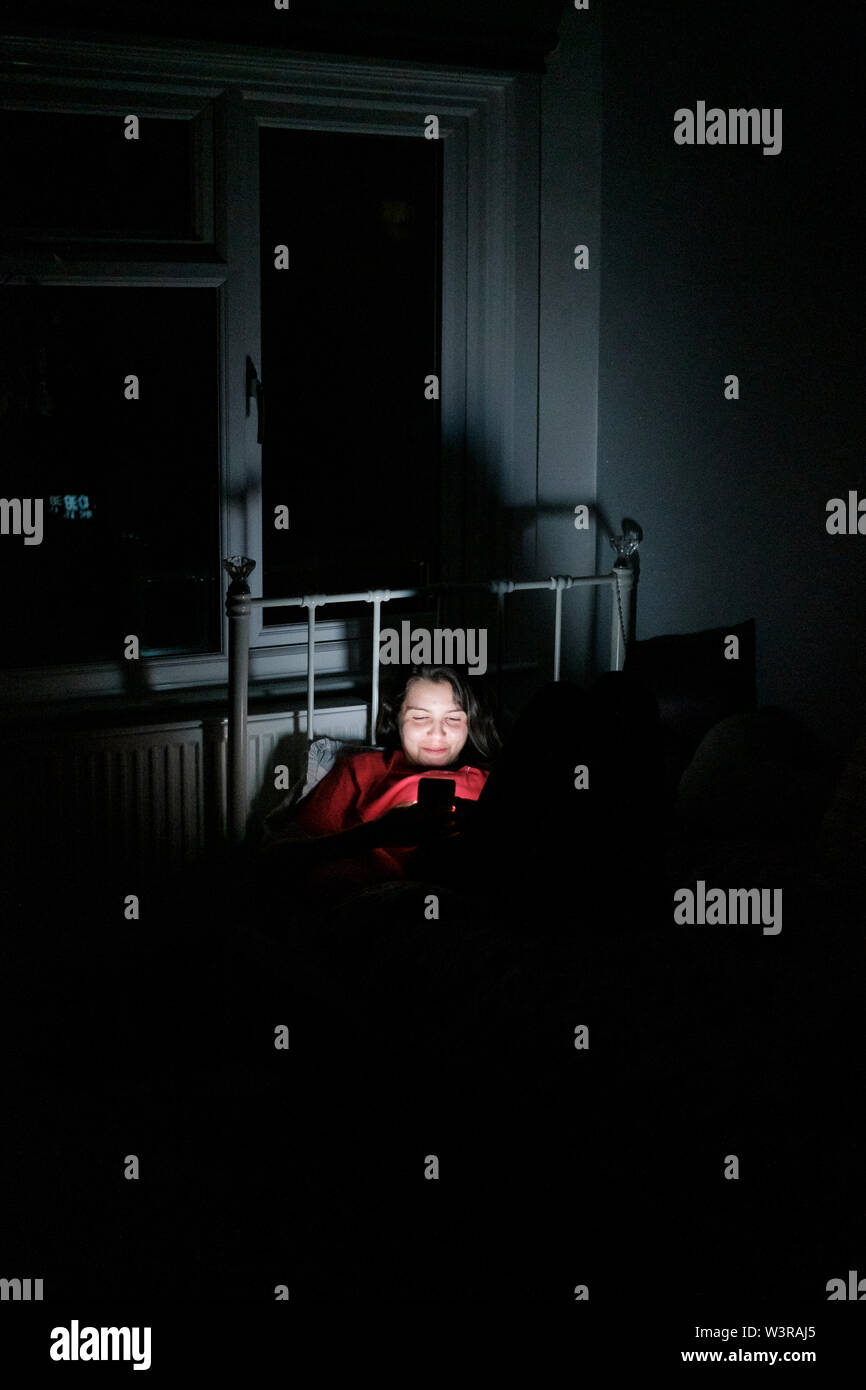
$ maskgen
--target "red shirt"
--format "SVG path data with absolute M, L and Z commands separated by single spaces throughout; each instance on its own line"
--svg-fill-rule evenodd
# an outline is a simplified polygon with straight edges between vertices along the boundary
M 401 803 L 415 804 L 418 798 L 418 782 L 423 777 L 451 778 L 455 784 L 455 795 L 466 800 L 477 801 L 489 772 L 467 764 L 457 769 L 426 768 L 409 762 L 400 749 L 389 753 L 374 751 L 351 755 L 341 759 L 301 802 L 294 818 L 294 824 L 305 833 L 314 836 L 335 833 L 377 818 Z M 414 852 L 411 846 L 405 849 L 392 847 L 372 851 L 382 868 L 397 877 L 405 876 L 405 860 Z

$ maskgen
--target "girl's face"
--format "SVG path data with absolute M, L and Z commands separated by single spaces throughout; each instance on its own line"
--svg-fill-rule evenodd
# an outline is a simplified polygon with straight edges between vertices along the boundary
M 399 728 L 402 747 L 409 762 L 426 767 L 448 766 L 456 760 L 468 739 L 468 723 L 466 714 L 456 700 L 454 691 L 449 681 L 437 682 L 415 678 L 410 683 L 399 714 Z

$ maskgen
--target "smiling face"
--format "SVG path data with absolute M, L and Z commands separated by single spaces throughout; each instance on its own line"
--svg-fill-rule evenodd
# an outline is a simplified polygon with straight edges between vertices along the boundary
M 429 767 L 446 767 L 456 760 L 468 739 L 468 723 L 466 713 L 457 702 L 454 691 L 449 681 L 437 682 L 416 678 L 410 682 L 398 718 L 402 747 L 408 761 L 414 764 Z

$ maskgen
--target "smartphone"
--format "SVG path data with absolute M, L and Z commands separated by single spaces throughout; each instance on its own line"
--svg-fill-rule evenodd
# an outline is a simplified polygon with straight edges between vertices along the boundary
M 438 812 L 449 811 L 453 808 L 456 786 L 455 779 L 436 777 L 421 777 L 418 784 L 418 805 L 422 810 Z

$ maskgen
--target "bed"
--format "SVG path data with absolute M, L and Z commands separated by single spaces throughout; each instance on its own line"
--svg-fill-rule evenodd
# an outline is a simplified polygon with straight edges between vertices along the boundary
M 863 744 L 845 768 L 832 765 L 785 713 L 756 705 L 754 623 L 641 642 L 634 641 L 634 572 L 625 562 L 610 575 L 534 581 L 554 599 L 553 678 L 559 676 L 561 595 L 583 585 L 609 586 L 613 594 L 609 669 L 626 671 L 655 692 L 665 733 L 669 805 L 660 866 L 663 896 L 650 902 L 630 899 L 610 869 L 592 892 L 592 865 L 566 903 L 554 902 L 539 884 L 535 914 L 420 882 L 385 883 L 318 911 L 289 881 L 262 877 L 253 845 L 236 882 L 227 977 L 232 1054 L 241 1071 L 261 1067 L 250 1041 L 262 1019 L 291 1019 L 307 1078 L 292 1100 L 293 1123 L 314 1136 L 315 1158 L 297 1176 L 292 1219 L 300 1282 L 323 1297 L 374 1298 L 559 1298 L 583 1280 L 619 1299 L 624 1267 L 635 1277 L 650 1258 L 652 1282 L 714 1300 L 735 1289 L 745 1297 L 822 1297 L 824 1282 L 854 1258 L 845 1206 L 863 1152 L 845 1112 L 863 1063 L 843 1067 L 862 1013 L 862 908 Z M 780 887 L 785 895 L 784 931 L 772 938 L 751 927 L 675 929 L 670 906 L 675 888 L 701 879 L 708 884 Z M 232 635 L 229 825 L 236 844 L 246 831 L 245 725 L 250 612 L 266 604 L 250 596 L 244 562 L 231 561 L 228 605 Z M 291 599 L 307 610 L 310 636 L 307 764 L 269 821 L 269 833 L 283 833 L 298 802 L 349 748 L 316 733 L 315 614 L 328 595 Z M 383 605 L 407 591 L 378 591 L 337 597 L 371 605 L 375 653 Z M 426 1191 L 425 1166 L 435 1156 L 451 1195 L 444 1208 Z M 519 585 L 489 585 L 499 616 L 497 655 L 502 663 L 503 601 Z M 739 637 L 742 665 L 718 664 L 721 640 Z M 726 1191 L 721 1174 L 733 1155 L 749 1180 Z M 819 1155 L 822 1184 L 803 1175 L 803 1155 Z M 372 670 L 369 730 L 375 727 L 379 670 Z M 614 858 L 628 849 L 621 825 L 613 825 Z M 432 889 L 438 900 L 435 920 L 424 912 Z
M 628 639 L 634 628 L 635 573 L 628 561 L 639 543 L 625 518 L 623 534 L 614 538 L 617 562 L 609 573 L 595 576 L 555 576 L 533 581 L 494 580 L 476 583 L 431 585 L 424 589 L 403 588 L 370 590 L 350 593 L 307 595 L 273 599 L 253 598 L 247 580 L 256 563 L 245 557 L 230 557 L 223 562 L 230 579 L 226 599 L 229 634 L 229 701 L 227 783 L 227 823 L 230 842 L 242 844 L 247 831 L 249 651 L 252 633 L 261 630 L 262 615 L 268 610 L 303 607 L 307 614 L 307 743 L 316 742 L 316 612 L 327 605 L 368 604 L 371 610 L 371 668 L 367 747 L 372 747 L 378 712 L 381 668 L 379 658 L 383 606 L 424 594 L 436 603 L 436 629 L 444 627 L 447 596 L 461 590 L 487 591 L 496 602 L 494 625 L 497 679 L 501 681 L 507 644 L 506 597 L 513 593 L 549 590 L 553 596 L 551 679 L 560 679 L 562 656 L 562 600 L 566 591 L 590 588 L 611 590 L 609 669 L 618 671 L 624 664 Z

